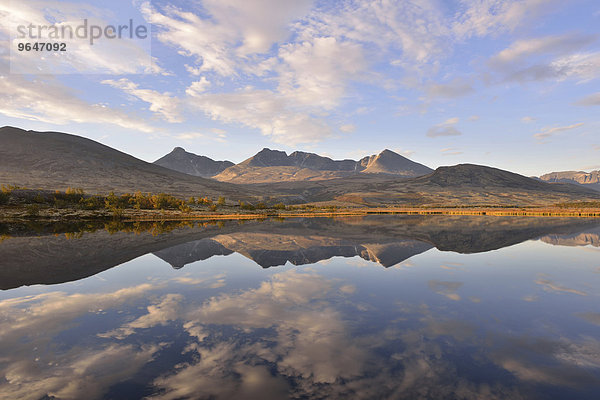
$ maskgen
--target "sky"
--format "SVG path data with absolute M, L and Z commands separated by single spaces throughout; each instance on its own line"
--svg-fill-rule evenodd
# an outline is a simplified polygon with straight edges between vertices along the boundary
M 357 159 L 389 149 L 433 168 L 464 163 L 488 165 L 527 175 L 538 175 L 554 171 L 600 169 L 600 3 L 596 0 L 467 0 L 357 1 L 265 0 L 111 0 L 97 1 L 13 0 L 0 3 L 0 82 L 0 126 L 9 125 L 26 129 L 67 132 L 89 138 L 151 162 L 178 146 L 213 159 L 240 162 L 266 147 L 291 152 L 299 149 L 339 159 Z M 149 36 L 130 40 L 100 38 L 91 46 L 87 40 L 62 38 L 67 51 L 54 53 L 17 51 L 17 44 L 37 41 L 30 36 L 18 37 L 17 25 L 79 25 L 84 19 L 102 28 L 129 22 L 148 27 Z

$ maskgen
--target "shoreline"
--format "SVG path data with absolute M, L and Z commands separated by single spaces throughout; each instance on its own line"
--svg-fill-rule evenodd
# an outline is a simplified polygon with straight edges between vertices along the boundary
M 519 208 L 497 207 L 387 207 L 306 211 L 308 210 L 287 211 L 270 209 L 262 210 L 257 210 L 253 212 L 232 210 L 224 210 L 220 212 L 198 211 L 184 212 L 177 210 L 149 210 L 123 209 L 118 216 L 106 210 L 56 209 L 46 209 L 38 210 L 35 215 L 31 215 L 25 207 L 1 207 L 0 212 L 0 222 L 35 221 L 42 221 L 55 222 L 81 220 L 116 220 L 124 222 L 151 221 L 221 220 L 250 220 L 270 218 L 280 218 L 343 217 L 377 215 L 441 215 L 474 216 L 503 216 L 600 218 L 600 209 L 593 208 L 525 207 Z

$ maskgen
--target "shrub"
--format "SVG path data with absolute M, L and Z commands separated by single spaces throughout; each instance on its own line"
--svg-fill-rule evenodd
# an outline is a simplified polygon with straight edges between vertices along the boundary
M 156 194 L 158 195 L 153 195 L 151 199 L 153 206 L 153 208 L 158 209 L 177 209 L 184 202 L 178 199 L 174 196 L 163 193 Z
M 255 206 L 249 203 L 245 203 L 245 202 L 240 200 L 239 203 L 240 208 L 244 210 L 255 210 Z
M 10 198 L 10 193 L 7 193 L 3 191 L 1 192 L 0 193 L 0 205 L 7 204 Z
M 104 204 L 104 200 L 102 197 L 96 196 L 92 196 L 88 198 L 81 199 L 79 203 L 83 209 L 90 210 L 95 210 L 103 208 Z
M 130 204 L 132 204 L 134 208 L 139 209 L 150 209 L 154 208 L 153 205 L 152 200 L 150 195 L 145 195 L 138 191 L 133 196 L 130 200 Z
M 64 200 L 65 200 L 72 203 L 79 203 L 85 196 L 83 189 L 79 188 L 75 188 L 75 189 L 68 187 L 64 194 Z
M 284 210 L 286 209 L 286 205 L 283 203 L 278 203 L 273 206 L 274 208 L 280 210 Z
M 222 196 L 221 195 L 218 199 L 217 204 L 218 205 L 220 206 L 225 205 L 226 201 L 224 197 Z

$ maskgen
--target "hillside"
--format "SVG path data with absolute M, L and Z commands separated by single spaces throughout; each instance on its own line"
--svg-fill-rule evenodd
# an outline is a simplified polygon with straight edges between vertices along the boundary
M 569 183 L 582 185 L 595 190 L 600 191 L 600 169 L 595 171 L 588 172 L 578 171 L 569 171 L 553 172 L 540 176 L 541 180 L 552 183 Z
M 216 161 L 204 156 L 200 156 L 186 151 L 180 147 L 176 147 L 170 153 L 153 162 L 154 164 L 180 172 L 196 176 L 208 178 L 218 174 L 227 168 L 235 165 L 230 161 Z
M 333 202 L 337 204 L 353 204 L 365 206 L 385 205 L 406 206 L 541 206 L 570 201 L 600 201 L 600 193 L 583 187 L 567 184 L 552 184 L 543 182 L 510 172 L 490 167 L 468 164 L 460 164 L 455 166 L 441 167 L 432 173 L 421 177 L 406 179 L 401 179 L 387 175 L 372 175 L 363 174 L 322 182 L 291 182 L 266 185 L 254 185 L 264 190 L 268 189 L 287 195 L 290 202 Z
M 236 183 L 257 183 L 325 180 L 346 177 L 361 173 L 374 174 L 387 174 L 405 177 L 414 177 L 433 172 L 430 168 L 412 161 L 398 154 L 386 149 L 379 154 L 365 157 L 358 161 L 352 160 L 335 160 L 312 153 L 296 151 L 288 155 L 286 152 L 265 148 L 250 158 L 234 166 L 228 168 L 213 178 L 218 180 Z
M 64 133 L 27 131 L 11 127 L 1 127 L 0 135 L 0 183 L 36 189 L 63 190 L 69 187 L 81 188 L 90 193 L 107 193 L 111 191 L 118 193 L 139 191 L 146 192 L 165 192 L 182 196 L 209 196 L 214 197 L 222 195 L 232 199 L 249 198 L 253 193 L 247 190 L 242 190 L 236 186 L 178 172 L 146 162 L 89 139 Z

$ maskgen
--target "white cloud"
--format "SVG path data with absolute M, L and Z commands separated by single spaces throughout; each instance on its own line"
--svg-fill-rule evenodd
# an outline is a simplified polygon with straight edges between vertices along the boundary
M 345 88 L 349 79 L 358 78 L 360 73 L 366 72 L 366 63 L 361 46 L 347 41 L 341 41 L 333 37 L 318 37 L 300 43 L 284 45 L 280 49 L 278 55 L 282 62 L 278 69 L 278 92 L 294 104 L 328 110 L 336 107 L 345 93 Z
M 203 18 L 191 12 L 182 10 L 170 5 L 160 9 L 154 9 L 148 3 L 142 8 L 147 20 L 159 28 L 157 39 L 179 50 L 182 54 L 196 58 L 198 66 L 187 66 L 188 70 L 195 75 L 211 71 L 223 76 L 237 75 L 247 63 L 250 56 L 256 53 L 266 53 L 274 43 L 284 40 L 291 34 L 286 28 L 289 23 L 307 13 L 313 0 L 286 0 L 274 2 L 265 0 L 250 2 L 238 0 L 208 0 L 202 4 L 210 18 Z
M 475 122 L 479 120 L 480 118 L 481 117 L 477 115 L 473 115 L 468 118 L 469 120 L 470 121 Z
M 126 93 L 150 104 L 149 110 L 155 113 L 162 115 L 166 121 L 174 123 L 177 122 L 182 122 L 182 118 L 178 111 L 179 101 L 169 93 L 162 93 L 148 89 L 140 89 L 138 85 L 125 78 L 117 80 L 103 80 L 101 83 L 120 89 Z
M 238 92 L 230 93 L 210 93 L 193 95 L 188 101 L 191 105 L 200 109 L 213 119 L 228 123 L 238 123 L 249 127 L 258 129 L 263 135 L 268 136 L 274 141 L 279 143 L 294 144 L 319 141 L 331 135 L 332 130 L 323 120 L 305 113 L 295 111 L 289 107 L 286 98 L 268 90 L 258 90 L 249 88 Z
M 566 126 L 552 127 L 547 127 L 545 128 L 541 131 L 533 135 L 536 139 L 546 139 L 550 137 L 555 135 L 555 134 L 570 130 L 575 129 L 584 125 L 584 123 L 578 123 Z
M 44 122 L 53 124 L 82 123 L 92 123 L 116 125 L 129 129 L 145 132 L 155 132 L 154 128 L 141 118 L 137 118 L 130 114 L 99 104 L 90 104 L 79 98 L 68 88 L 52 79 L 44 80 L 40 78 L 29 80 L 20 75 L 11 75 L 9 76 L 0 76 L 0 113 L 7 116 Z
M 186 93 L 191 96 L 193 96 L 204 92 L 210 87 L 211 83 L 211 82 L 206 79 L 206 77 L 202 76 L 200 80 L 192 82 L 192 84 L 187 88 Z

